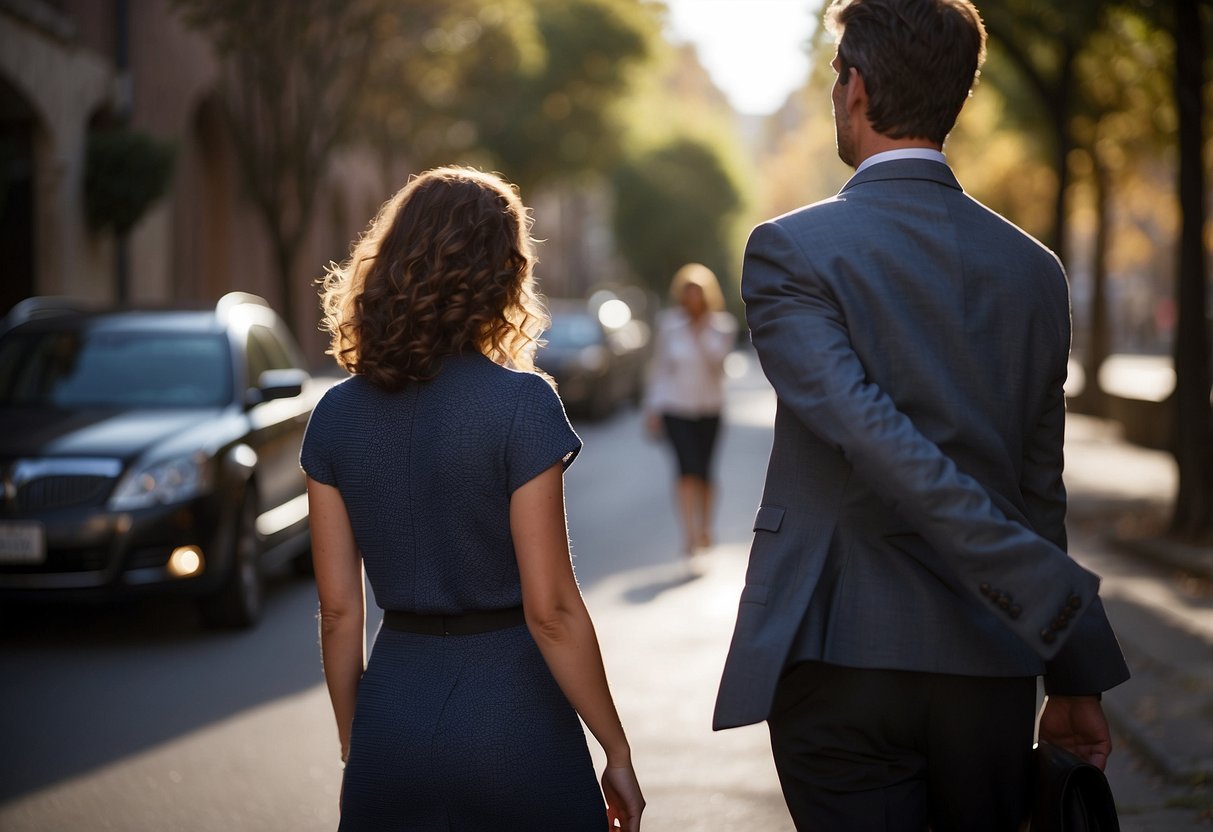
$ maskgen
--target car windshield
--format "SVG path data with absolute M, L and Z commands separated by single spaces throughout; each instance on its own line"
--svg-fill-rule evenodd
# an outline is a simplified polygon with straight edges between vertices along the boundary
M 53 331 L 12 332 L 0 342 L 0 405 L 49 406 L 69 408 L 92 406 L 128 408 L 139 407 L 211 407 L 226 404 L 232 399 L 231 364 L 227 342 L 223 335 L 163 332 L 63 330 Z
M 561 349 L 578 349 L 603 343 L 603 332 L 591 315 L 574 313 L 553 313 L 550 327 L 543 336 L 549 346 Z

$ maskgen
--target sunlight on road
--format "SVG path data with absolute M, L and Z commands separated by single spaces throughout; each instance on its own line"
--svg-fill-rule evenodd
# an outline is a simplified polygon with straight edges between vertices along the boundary
M 757 388 L 757 389 L 731 392 L 727 405 L 726 412 L 727 421 L 732 424 L 750 427 L 773 427 L 776 408 L 776 396 L 770 388 Z

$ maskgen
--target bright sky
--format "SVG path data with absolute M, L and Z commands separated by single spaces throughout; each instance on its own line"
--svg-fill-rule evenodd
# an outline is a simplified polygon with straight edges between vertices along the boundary
M 669 34 L 673 40 L 694 42 L 701 61 L 713 79 L 737 109 L 745 113 L 768 114 L 777 109 L 806 76 L 809 66 L 804 47 L 817 24 L 816 15 L 820 4 L 809 0 L 666 0 L 669 10 Z

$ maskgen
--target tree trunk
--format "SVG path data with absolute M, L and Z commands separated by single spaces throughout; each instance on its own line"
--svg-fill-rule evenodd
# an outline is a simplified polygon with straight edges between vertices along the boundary
M 120 305 L 124 305 L 131 300 L 129 268 L 129 232 L 115 230 L 113 239 L 114 251 L 115 295 L 116 302 Z
M 298 337 L 299 333 L 297 324 L 295 307 L 294 278 L 293 271 L 297 253 L 297 245 L 285 239 L 285 235 L 271 230 L 271 235 L 275 269 L 277 273 L 280 305 L 279 312 L 285 324 L 292 334 Z
M 1075 88 L 1074 64 L 1076 55 L 1075 47 L 1067 41 L 1064 45 L 1057 77 L 1048 105 L 1048 111 L 1054 127 L 1054 164 L 1057 182 L 1051 239 L 1047 242 L 1064 264 L 1068 259 L 1068 244 L 1067 239 L 1068 217 L 1069 156 L 1075 145 L 1071 125 Z
M 1092 290 L 1090 302 L 1089 333 L 1084 358 L 1085 383 L 1081 394 L 1084 412 L 1103 417 L 1107 411 L 1107 397 L 1098 382 L 1099 372 L 1110 351 L 1110 332 L 1108 322 L 1107 295 L 1107 259 L 1109 235 L 1109 196 L 1110 176 L 1106 166 L 1100 158 L 1097 143 L 1092 149 L 1096 226 L 1092 255 Z
M 1202 237 L 1206 214 L 1204 202 L 1205 180 L 1202 153 L 1204 134 L 1203 92 L 1205 49 L 1200 8 L 1191 0 L 1175 0 L 1175 93 L 1178 111 L 1179 161 L 1178 185 L 1181 216 L 1177 284 L 1178 323 L 1174 349 L 1176 375 L 1175 408 L 1176 425 L 1174 451 L 1178 465 L 1179 483 L 1171 526 L 1172 533 L 1186 537 L 1204 537 L 1213 527 L 1213 430 L 1210 407 L 1210 355 L 1207 318 L 1206 259 Z

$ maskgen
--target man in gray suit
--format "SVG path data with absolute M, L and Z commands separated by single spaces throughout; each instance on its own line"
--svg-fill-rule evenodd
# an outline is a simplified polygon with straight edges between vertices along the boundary
M 984 58 L 985 29 L 969 0 L 835 0 L 826 17 L 838 41 L 833 99 L 839 156 L 857 171 L 838 195 L 758 226 L 748 242 L 741 287 L 755 348 L 778 398 L 773 448 L 734 636 L 718 696 L 714 727 L 724 728 L 767 720 L 783 791 L 799 830 L 1016 830 L 1028 814 L 1037 676 L 1043 676 L 1046 694 L 1039 734 L 1102 767 L 1112 746 L 1098 695 L 1129 676 L 1098 596 L 1098 579 L 1067 556 L 1062 451 L 1070 325 L 1067 283 L 1057 257 L 1014 225 L 965 195 L 940 153 Z

